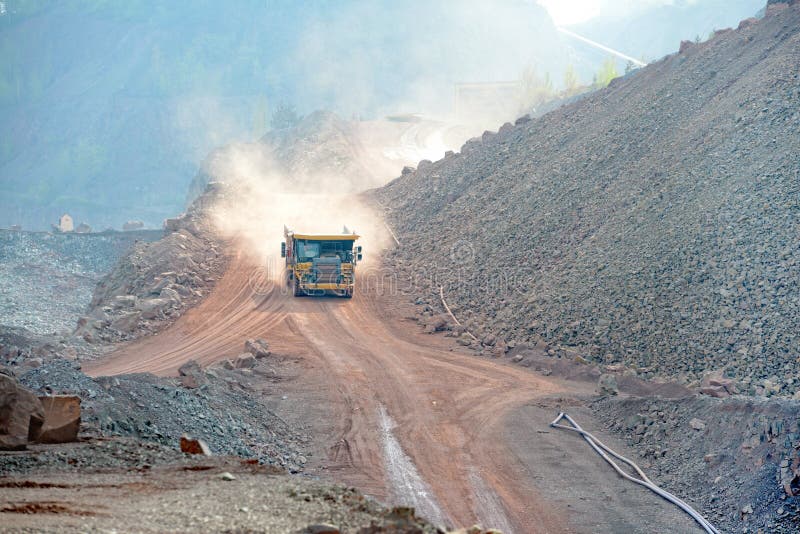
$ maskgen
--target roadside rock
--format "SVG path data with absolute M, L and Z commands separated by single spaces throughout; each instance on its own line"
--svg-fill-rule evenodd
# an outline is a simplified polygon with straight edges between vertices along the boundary
M 253 369 L 257 364 L 257 360 L 255 356 L 249 353 L 245 353 L 237 357 L 234 361 L 234 367 L 237 369 Z
M 136 311 L 132 312 L 126 313 L 117 317 L 111 321 L 111 328 L 120 332 L 127 333 L 134 332 L 138 326 L 140 318 L 144 315 L 142 311 Z
M 37 397 L 44 408 L 44 422 L 39 437 L 35 440 L 41 443 L 67 443 L 77 441 L 81 423 L 81 402 L 80 397 L 73 395 L 50 395 Z
M 40 436 L 45 419 L 45 412 L 39 399 L 30 391 L 23 386 L 14 378 L 5 374 L 0 374 L 0 450 L 24 450 L 28 442 L 37 440 Z
M 199 363 L 195 360 L 189 360 L 178 369 L 179 375 L 179 380 L 182 386 L 191 389 L 197 388 L 206 382 L 205 375 Z
M 144 299 L 137 302 L 136 309 L 140 311 L 142 319 L 153 319 L 161 316 L 165 310 L 173 303 L 169 299 L 161 298 L 152 298 L 150 299 Z
M 211 456 L 212 452 L 208 446 L 203 440 L 191 437 L 185 434 L 180 437 L 180 448 L 182 452 L 189 454 Z

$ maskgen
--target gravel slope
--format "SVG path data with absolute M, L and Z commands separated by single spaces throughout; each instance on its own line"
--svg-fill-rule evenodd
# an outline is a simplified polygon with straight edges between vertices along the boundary
M 489 334 L 506 341 L 547 342 L 561 355 L 572 349 L 597 362 L 628 364 L 645 376 L 660 374 L 694 380 L 710 369 L 721 369 L 739 380 L 742 392 L 795 395 L 800 339 L 800 94 L 800 5 L 770 11 L 766 18 L 717 35 L 707 43 L 694 45 L 613 83 L 607 88 L 538 119 L 507 126 L 465 144 L 460 153 L 420 167 L 375 192 L 403 246 L 389 258 L 399 271 L 417 276 L 420 292 L 428 292 L 432 303 L 441 284 L 456 312 L 480 339 Z
M 0 323 L 7 326 L 24 327 L 38 334 L 49 334 L 61 331 L 72 331 L 78 318 L 85 310 L 96 284 L 137 241 L 147 242 L 157 240 L 161 234 L 157 231 L 111 232 L 84 234 L 58 234 L 0 230 Z

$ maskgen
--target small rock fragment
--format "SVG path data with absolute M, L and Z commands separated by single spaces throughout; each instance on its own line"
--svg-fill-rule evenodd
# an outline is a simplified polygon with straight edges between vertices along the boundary
M 706 426 L 706 424 L 704 421 L 697 418 L 692 418 L 689 422 L 689 426 L 693 429 L 699 431 L 704 430 Z
M 611 374 L 603 374 L 599 377 L 598 384 L 598 393 L 605 396 L 608 395 L 617 395 L 619 391 L 618 386 L 615 375 Z

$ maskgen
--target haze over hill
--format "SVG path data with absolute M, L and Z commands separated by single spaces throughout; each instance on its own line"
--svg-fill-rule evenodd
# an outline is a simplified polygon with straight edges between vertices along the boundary
M 675 51 L 679 40 L 706 40 L 714 30 L 737 26 L 740 20 L 757 15 L 766 4 L 763 0 L 651 0 L 621 3 L 630 8 L 623 11 L 616 9 L 601 10 L 597 17 L 569 26 L 570 30 L 634 57 L 648 61 L 656 60 Z M 583 71 L 595 69 L 598 62 L 603 60 L 606 53 L 571 39 L 568 44 L 572 49 L 570 56 Z M 624 69 L 625 61 L 619 60 L 619 67 Z
M 65 211 L 99 229 L 140 218 L 152 227 L 183 209 L 187 186 L 210 152 L 221 145 L 258 139 L 269 129 L 273 112 L 282 104 L 293 104 L 301 116 L 317 109 L 328 109 L 343 117 L 378 118 L 388 113 L 415 112 L 446 116 L 454 111 L 453 84 L 457 82 L 494 82 L 520 79 L 526 69 L 534 68 L 540 77 L 547 73 L 557 88 L 567 65 L 574 62 L 581 80 L 588 82 L 604 57 L 558 34 L 547 12 L 535 3 L 513 0 L 498 2 L 421 2 L 363 1 L 295 3 L 176 1 L 154 7 L 150 2 L 131 1 L 123 3 L 92 0 L 59 3 L 6 0 L 0 22 L 0 125 L 0 227 L 21 223 L 25 228 L 44 229 Z M 659 41 L 674 50 L 681 38 L 692 38 L 695 26 L 682 26 L 705 2 L 692 2 L 689 10 L 661 11 L 659 21 L 683 21 L 669 26 Z M 638 58 L 641 39 L 619 44 Z M 614 37 L 598 30 L 590 35 L 600 40 Z
M 319 108 L 336 110 L 341 116 L 373 117 L 392 111 L 447 111 L 452 105 L 453 82 L 516 79 L 528 63 L 554 72 L 564 57 L 547 13 L 535 4 L 512 1 L 489 4 L 477 1 L 459 2 L 457 10 L 447 3 L 379 1 L 296 3 L 177 1 L 153 7 L 150 2 L 107 2 L 87 0 L 65 3 L 33 3 L 9 0 L 0 19 L 0 51 L 5 59 L 0 66 L 0 120 L 5 134 L 0 137 L 0 227 L 20 222 L 27 227 L 44 228 L 65 210 L 99 228 L 136 217 L 154 225 L 182 209 L 187 186 L 210 150 L 227 142 L 258 139 L 268 130 L 271 114 L 281 102 L 293 103 L 302 115 Z

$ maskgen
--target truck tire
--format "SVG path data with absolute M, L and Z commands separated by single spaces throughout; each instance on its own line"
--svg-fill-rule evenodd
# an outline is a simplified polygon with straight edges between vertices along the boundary
M 304 293 L 300 287 L 299 279 L 295 277 L 293 280 L 293 296 L 295 297 L 302 296 L 305 294 Z

